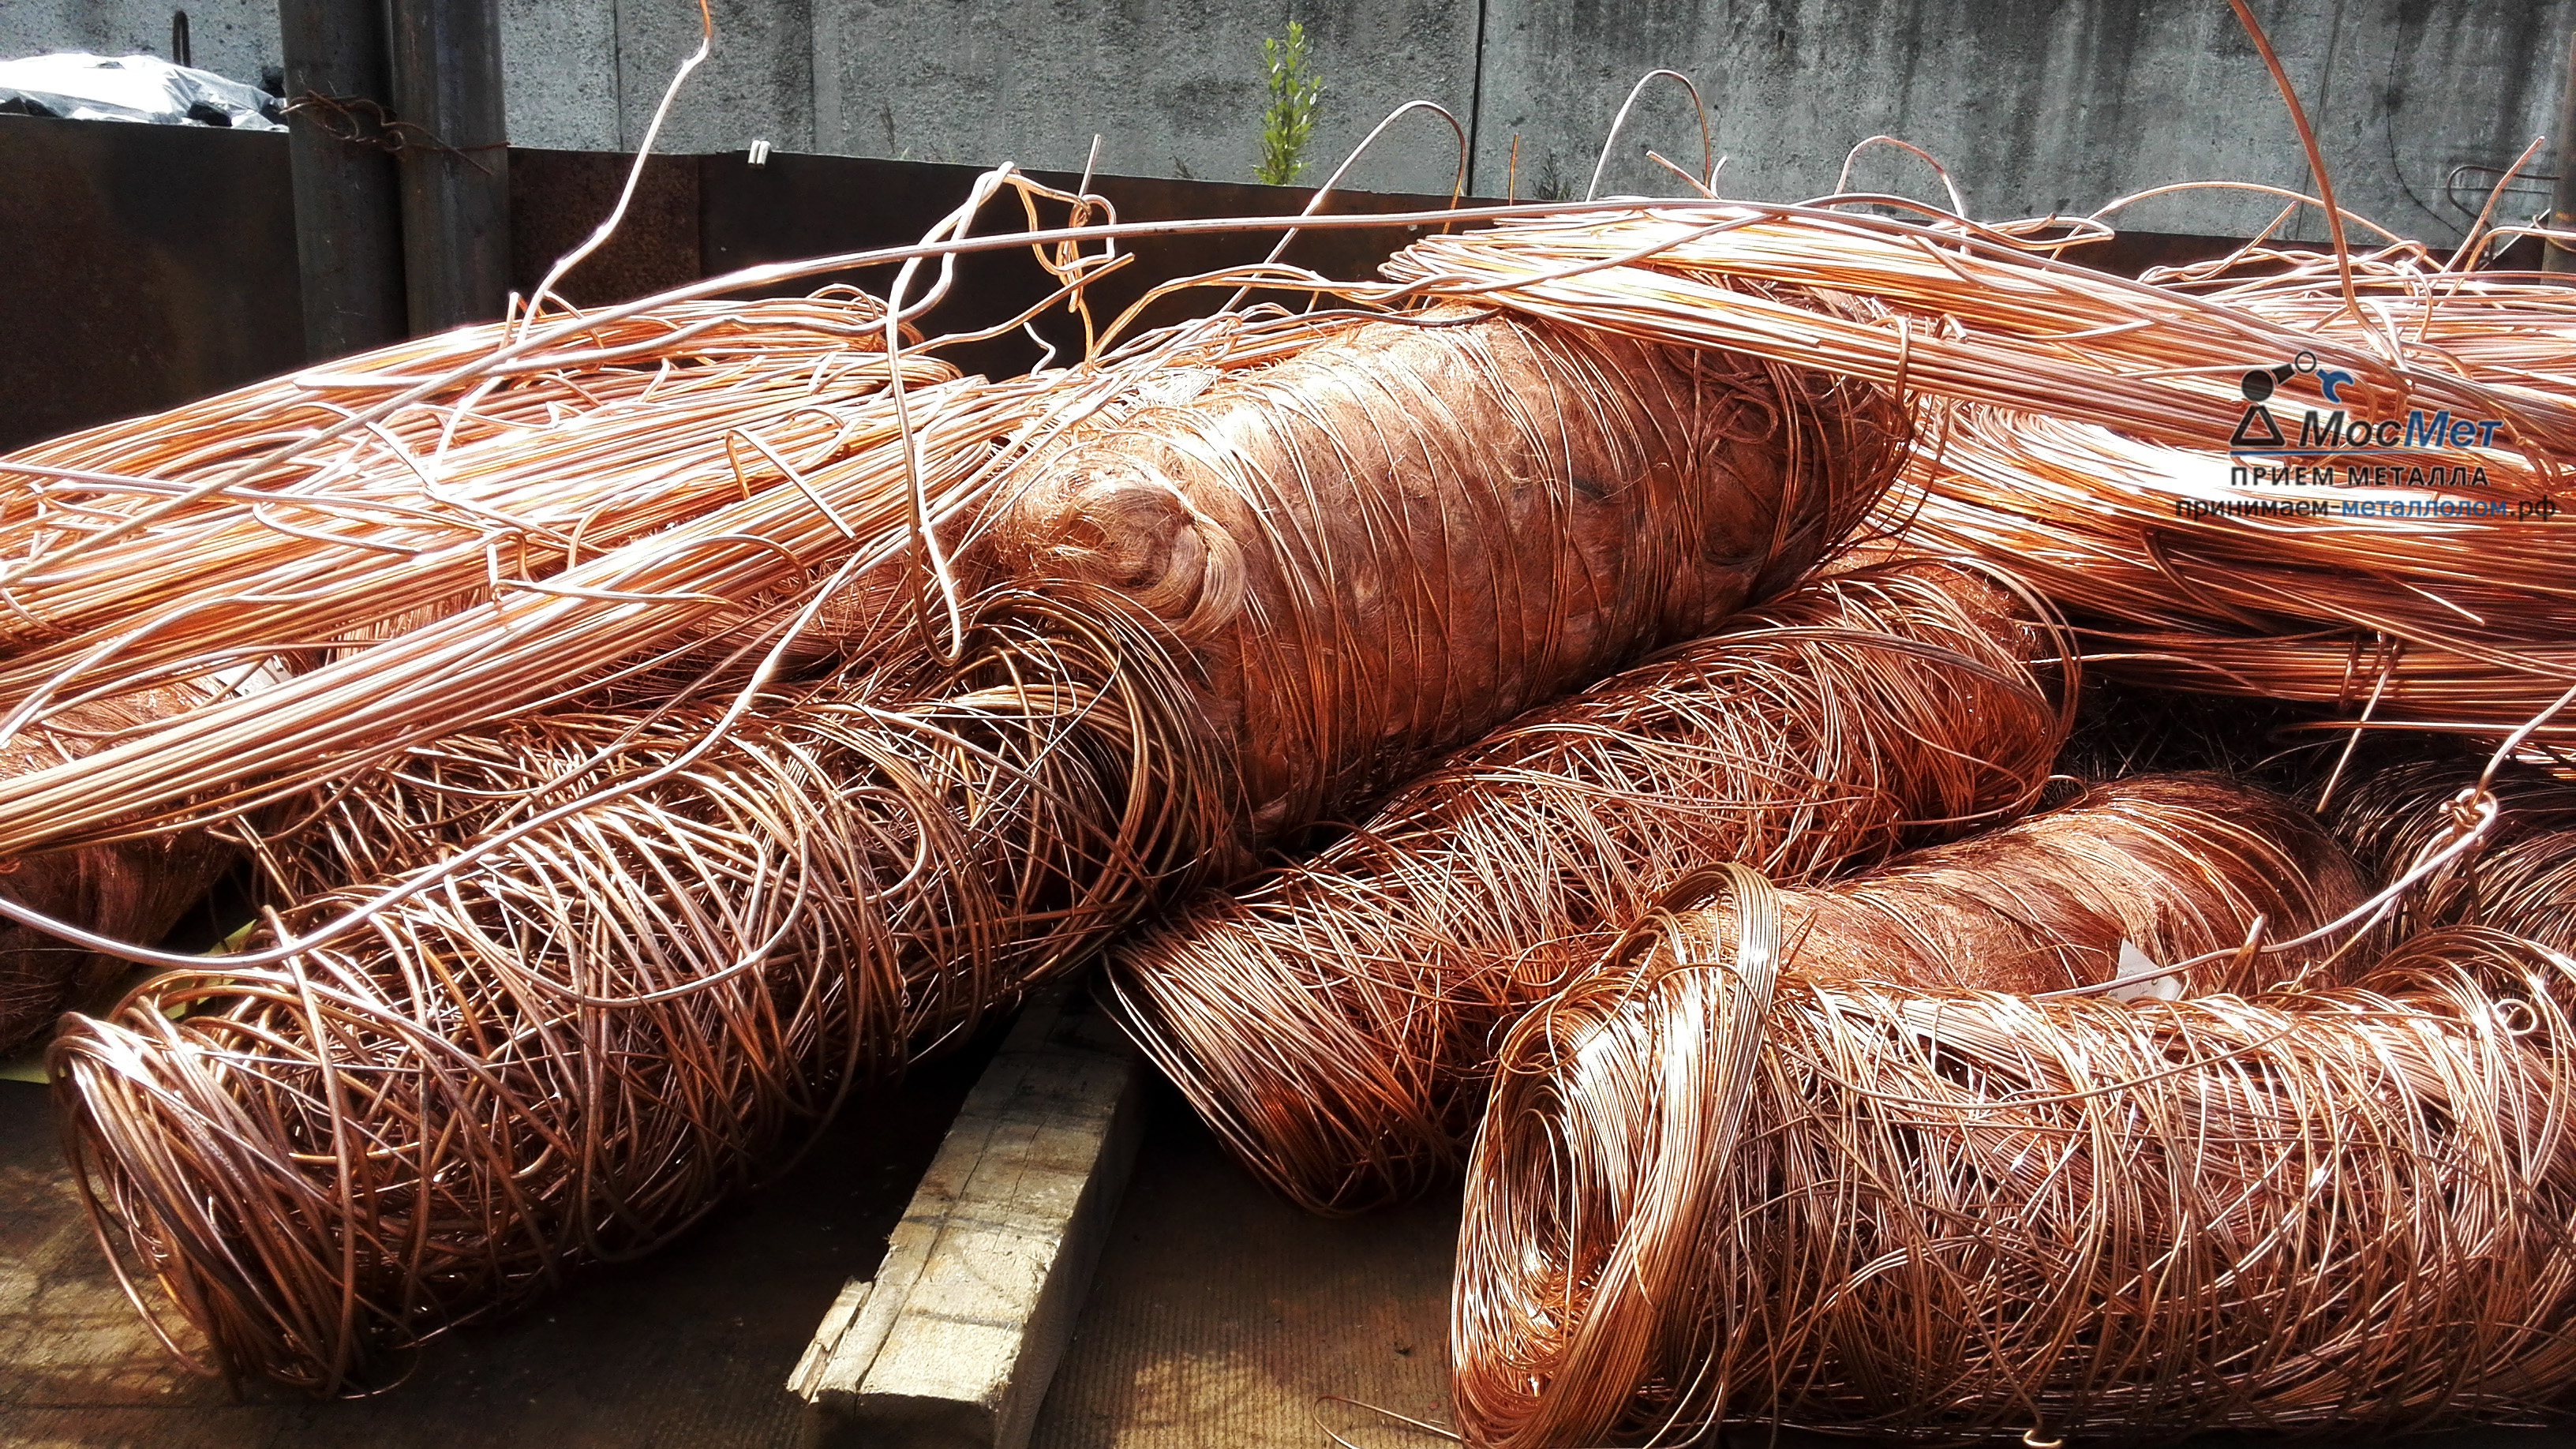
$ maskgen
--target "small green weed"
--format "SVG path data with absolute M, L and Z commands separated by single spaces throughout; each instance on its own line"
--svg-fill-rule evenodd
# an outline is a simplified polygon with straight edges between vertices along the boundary
M 1322 83 L 1306 69 L 1306 36 L 1299 21 L 1289 21 L 1284 39 L 1266 37 L 1262 44 L 1270 101 L 1264 113 L 1261 156 L 1256 172 L 1257 181 L 1275 185 L 1292 185 L 1306 167 L 1302 155 L 1312 133 Z

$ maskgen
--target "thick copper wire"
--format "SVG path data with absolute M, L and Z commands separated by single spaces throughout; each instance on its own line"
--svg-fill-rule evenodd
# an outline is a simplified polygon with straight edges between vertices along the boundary
M 1814 878 L 2018 811 L 2036 798 L 2065 730 L 2069 680 L 2044 681 L 2028 661 L 2058 656 L 2055 640 L 1973 569 L 1920 561 L 1877 566 L 1811 584 L 1725 630 L 1521 719 L 1400 791 L 1345 839 L 1241 892 L 1208 892 L 1125 940 L 1114 953 L 1109 988 L 1132 1031 L 1252 1170 L 1309 1209 L 1347 1212 L 1409 1195 L 1455 1170 L 1477 1113 L 1495 1037 L 1695 867 L 1743 859 L 1787 879 Z
M 2349 988 L 2164 1002 L 2054 1001 L 1779 975 L 1772 930 L 1712 944 L 1664 918 L 1639 936 L 1641 962 L 1582 982 L 1513 1030 L 1471 1170 L 1453 1322 L 1456 1402 L 1469 1443 L 1512 1447 L 1691 1440 L 1722 1420 L 1923 1442 L 2167 1441 L 2210 1429 L 2380 1434 L 2465 1422 L 2554 1422 L 2576 1373 L 2576 1019 L 2576 962 L 2514 937 L 2470 931 L 2423 935 Z M 1736 891 L 1760 917 L 1759 881 Z

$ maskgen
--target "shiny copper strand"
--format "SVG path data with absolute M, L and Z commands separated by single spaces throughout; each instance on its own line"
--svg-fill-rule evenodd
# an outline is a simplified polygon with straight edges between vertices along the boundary
M 75 1022 L 51 1049 L 69 1147 L 120 1270 L 160 1290 L 211 1344 L 215 1365 L 329 1393 L 388 1383 L 422 1338 L 523 1301 L 579 1262 L 646 1252 L 694 1221 L 857 1088 L 946 1043 L 1094 949 L 1229 824 L 1223 763 L 1196 746 L 1195 701 L 1152 634 L 1112 601 L 998 595 L 980 608 L 974 657 L 943 681 L 860 663 L 820 682 L 779 689 L 690 764 L 718 722 L 707 705 L 614 717 L 577 709 L 526 718 L 482 750 L 422 751 L 361 805 L 342 802 L 348 828 L 403 833 L 413 868 L 304 900 L 276 921 L 293 934 L 356 907 L 378 907 L 363 926 L 267 970 L 218 965 L 154 977 L 107 1020 Z M 513 823 L 538 825 L 459 869 L 452 853 Z M 427 873 L 437 888 L 388 905 L 388 892 Z M 326 837 L 273 844 L 330 855 Z M 686 771 L 616 789 L 675 761 Z M 452 837 L 458 811 L 485 829 Z
M 2394 920 L 2400 933 L 2456 925 L 2488 926 L 2564 952 L 2576 953 L 2576 781 L 2559 769 L 2526 762 L 2506 762 L 2487 786 L 2500 811 L 2476 850 L 2441 867 L 2398 902 Z M 2478 783 L 2488 763 L 2481 758 L 2444 754 L 2390 762 L 2364 775 L 2335 799 L 2336 832 L 2385 879 L 2396 879 L 2451 828 L 2460 793 Z
M 1711 955 L 1666 919 L 1640 933 L 1647 964 L 1591 977 L 1513 1030 L 1471 1169 L 1453 1321 L 1456 1403 L 1468 1443 L 1515 1448 L 1695 1440 L 1720 1421 L 1789 1425 L 1909 1442 L 2167 1442 L 2212 1429 L 2375 1435 L 2464 1422 L 2552 1422 L 2576 1376 L 2576 1139 L 2576 962 L 2518 938 L 2473 930 L 2420 935 L 2365 978 L 2336 990 L 2164 1002 L 2054 1001 L 1781 976 L 1770 990 L 1758 938 Z
M 1402 1198 L 1455 1171 L 1473 1126 L 1495 1037 L 1692 869 L 1716 860 L 1747 860 L 1788 880 L 1820 876 L 2014 813 L 2035 799 L 2066 729 L 2065 684 L 2025 662 L 2058 654 L 2049 632 L 2015 615 L 2014 601 L 1970 568 L 1922 561 L 1879 566 L 1808 585 L 1724 631 L 1523 717 L 1396 794 L 1346 839 L 1235 894 L 1209 892 L 1124 939 L 1113 955 L 1108 987 L 1131 1030 L 1252 1170 L 1309 1209 L 1347 1212 Z

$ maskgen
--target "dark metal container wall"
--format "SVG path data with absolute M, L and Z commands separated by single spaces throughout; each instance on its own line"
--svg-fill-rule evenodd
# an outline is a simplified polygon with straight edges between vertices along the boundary
M 0 373 L 0 448 L 16 447 L 82 426 L 170 406 L 296 366 L 305 356 L 288 151 L 284 134 L 0 115 Z
M 161 409 L 291 369 L 307 361 L 286 135 L 0 115 L 0 334 L 9 345 L 0 373 L 0 451 L 99 422 Z M 965 199 L 978 167 L 782 153 L 756 165 L 739 153 L 652 158 L 621 231 L 564 280 L 562 293 L 584 307 L 622 301 L 751 265 L 912 242 Z M 508 161 L 511 286 L 523 295 L 610 212 L 632 161 L 623 154 L 512 148 Z M 1304 188 L 1109 176 L 1092 182 L 1126 220 L 1294 214 L 1313 194 Z M 1140 239 L 1134 263 L 1092 289 L 1092 316 L 1104 326 L 1156 280 L 1262 259 L 1276 233 Z M 999 323 L 1042 300 L 1055 285 L 1024 248 L 966 258 L 938 325 L 952 331 Z M 1422 228 L 1308 231 L 1284 259 L 1329 275 L 1362 276 Z M 2220 255 L 2236 243 L 2219 238 L 2131 232 L 2082 260 L 2119 273 Z M 971 370 L 1011 375 L 1039 362 L 1041 345 L 1016 333 L 959 348 L 952 359 Z M 1349 192 L 1328 203 L 1334 212 L 1436 210 L 1448 198 Z M 1201 291 L 1161 302 L 1140 321 L 1150 326 L 1218 305 L 1227 293 Z M 1063 361 L 1081 346 L 1081 325 L 1058 309 L 1039 324 Z M 799 293 L 838 279 L 883 290 L 893 273 L 882 267 L 868 274 L 806 279 L 769 290 Z M 1020 225 L 1017 204 L 1003 198 L 977 231 Z M 1070 191 L 1078 176 L 1035 172 L 1040 181 Z

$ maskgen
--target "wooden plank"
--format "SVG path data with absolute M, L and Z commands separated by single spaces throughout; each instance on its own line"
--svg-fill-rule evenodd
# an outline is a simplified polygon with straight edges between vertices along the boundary
M 969 1096 L 896 1230 L 874 1280 L 845 1287 L 788 1384 L 814 1406 L 816 1435 L 823 1444 L 901 1444 L 922 1449 L 1022 1449 L 1055 1368 L 1063 1355 L 1134 1159 L 1141 1119 L 1142 1063 L 1107 1022 L 1060 993 L 1034 1002 Z

